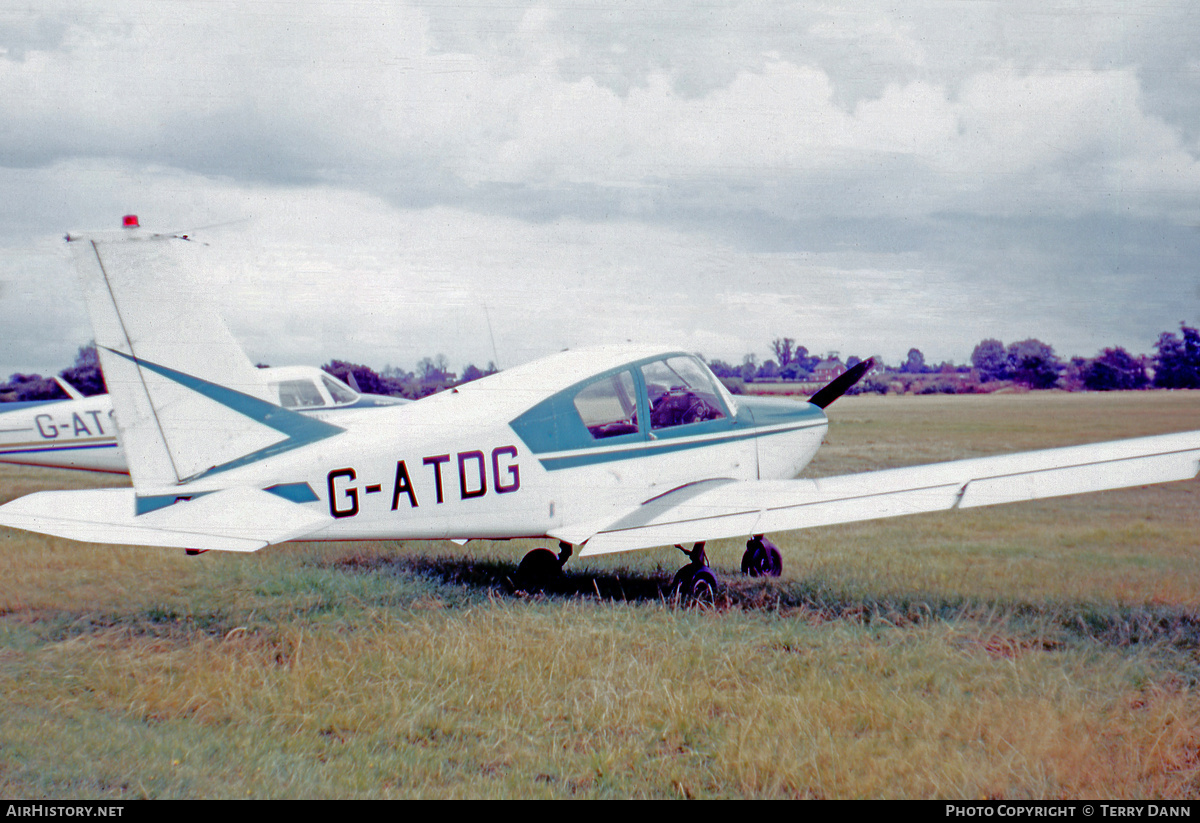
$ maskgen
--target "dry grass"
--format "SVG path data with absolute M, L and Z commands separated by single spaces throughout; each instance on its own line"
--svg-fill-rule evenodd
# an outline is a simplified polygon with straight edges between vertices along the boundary
M 1192 482 L 1025 505 L 841 527 L 780 536 L 786 571 L 779 581 L 742 581 L 733 575 L 742 547 L 730 541 L 709 548 L 729 584 L 716 610 L 680 610 L 660 594 L 681 559 L 672 549 L 578 562 L 556 592 L 534 598 L 515 596 L 505 583 L 528 544 L 300 544 L 246 556 L 87 546 L 0 529 L 0 794 L 25 797 L 1196 797 L 1200 792 L 1196 541 L 1200 484 Z M 831 410 L 831 440 L 813 471 L 826 473 L 1200 427 L 1200 393 L 843 398 Z M 112 477 L 0 468 L 0 500 L 40 488 L 112 483 Z

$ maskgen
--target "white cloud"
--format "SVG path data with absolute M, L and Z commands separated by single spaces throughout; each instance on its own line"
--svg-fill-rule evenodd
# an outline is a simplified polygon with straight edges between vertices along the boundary
M 937 83 L 922 79 L 891 80 L 851 105 L 843 101 L 829 68 L 796 55 L 763 61 L 761 53 L 743 55 L 744 66 L 702 94 L 687 93 L 670 67 L 651 68 L 622 95 L 590 76 L 567 78 L 556 67 L 578 46 L 562 38 L 562 14 L 536 7 L 524 11 L 507 41 L 520 43 L 522 60 L 494 47 L 473 54 L 440 52 L 424 11 L 389 5 L 350 6 L 331 25 L 330 8 L 302 6 L 271 18 L 244 4 L 150 5 L 78 18 L 55 49 L 23 51 L 22 59 L 0 59 L 0 143 L 9 155 L 34 164 L 72 156 L 114 156 L 267 180 L 328 180 L 386 194 L 432 183 L 440 173 L 466 186 L 495 182 L 549 188 L 569 184 L 716 183 L 732 190 L 781 182 L 857 193 L 825 203 L 831 213 L 911 213 L 915 207 L 1003 212 L 1155 209 L 1160 195 L 1198 194 L 1197 159 L 1179 129 L 1146 112 L 1137 73 L 1132 69 L 983 67 Z M 891 43 L 913 67 L 922 62 L 918 25 L 875 12 L 834 15 L 812 27 L 823 40 L 861 34 L 886 56 Z M 879 188 L 921 190 L 919 201 L 878 193 Z M 1121 203 L 1099 196 L 1110 186 L 1122 187 Z

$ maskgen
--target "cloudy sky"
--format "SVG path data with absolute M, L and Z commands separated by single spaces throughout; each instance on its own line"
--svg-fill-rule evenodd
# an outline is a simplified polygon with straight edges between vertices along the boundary
M 91 335 L 61 237 L 66 230 L 113 227 L 130 211 L 151 229 L 192 231 L 211 245 L 214 295 L 252 358 L 276 365 L 344 360 L 412 368 L 421 357 L 443 353 L 454 368 L 495 359 L 505 367 L 569 346 L 612 341 L 663 342 L 734 362 L 750 351 L 766 360 L 772 338 L 789 335 L 816 353 L 877 354 L 896 363 L 915 345 L 932 361 L 965 361 L 979 340 L 1041 338 L 1063 355 L 1091 356 L 1107 345 L 1148 353 L 1160 332 L 1200 322 L 1200 11 L 1194 2 L 1057 2 L 601 3 L 222 2 L 0 2 L 0 379 L 15 371 L 56 372 Z

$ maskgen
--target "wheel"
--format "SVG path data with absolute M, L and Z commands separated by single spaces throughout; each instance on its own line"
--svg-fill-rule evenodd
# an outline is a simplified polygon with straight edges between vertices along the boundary
M 672 595 L 678 593 L 681 598 L 686 598 L 691 589 L 691 583 L 695 569 L 693 565 L 690 564 L 682 568 L 674 575 L 670 589 Z
M 716 576 L 709 567 L 690 564 L 677 571 L 672 583 L 672 592 L 676 594 L 682 603 L 710 607 L 715 604 L 718 585 Z
M 562 565 L 558 556 L 547 548 L 537 548 L 527 553 L 522 560 L 516 573 L 514 581 L 518 588 L 530 592 L 539 591 L 557 580 L 561 574 Z
M 715 574 L 707 567 L 702 567 L 693 575 L 691 588 L 690 599 L 691 604 L 704 608 L 713 608 L 716 603 L 718 584 Z
M 742 573 L 752 577 L 765 576 L 776 577 L 780 576 L 782 569 L 782 557 L 777 547 L 770 541 L 761 537 L 756 537 L 749 540 L 742 561 Z

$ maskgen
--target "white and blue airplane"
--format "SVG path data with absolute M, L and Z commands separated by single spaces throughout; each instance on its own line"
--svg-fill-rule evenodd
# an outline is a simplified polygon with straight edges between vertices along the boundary
M 731 396 L 699 359 L 681 351 L 625 345 L 565 351 L 412 403 L 322 419 L 289 408 L 255 369 L 222 322 L 188 286 L 204 264 L 200 246 L 181 236 L 131 229 L 120 233 L 69 235 L 133 488 L 38 492 L 0 506 L 0 524 L 87 542 L 250 552 L 287 541 L 546 538 L 558 541 L 560 552 L 537 548 L 525 557 L 519 573 L 534 579 L 556 572 L 576 549 L 584 556 L 691 543 L 690 562 L 675 578 L 685 594 L 709 592 L 718 584 L 703 555 L 706 540 L 747 537 L 743 571 L 778 575 L 780 558 L 764 533 L 939 510 L 950 510 L 1193 478 L 1200 472 L 1200 431 L 814 479 L 796 479 L 821 445 L 828 423 L 824 409 L 866 371 L 865 367 L 836 380 L 807 403 Z
M 128 466 L 118 438 L 111 399 L 107 394 L 85 396 L 64 379 L 54 377 L 69 399 L 9 402 L 0 404 L 0 463 L 118 473 L 128 473 Z M 401 398 L 361 393 L 315 366 L 258 368 L 257 374 L 271 399 L 278 405 L 320 420 L 347 420 L 360 410 L 407 403 Z

